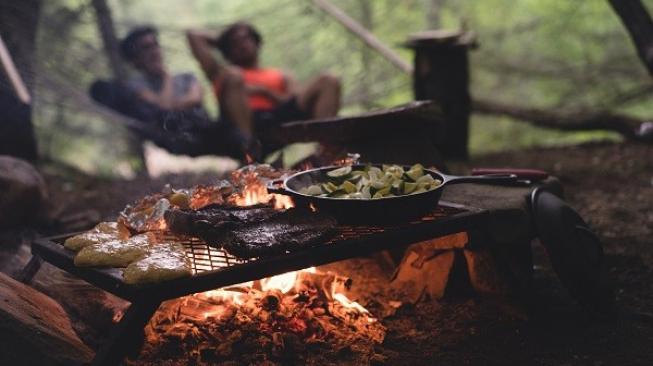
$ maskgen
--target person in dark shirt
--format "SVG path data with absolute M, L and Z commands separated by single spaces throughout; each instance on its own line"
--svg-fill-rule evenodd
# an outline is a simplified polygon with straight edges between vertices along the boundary
M 226 155 L 242 159 L 250 144 L 248 138 L 249 130 L 241 131 L 228 121 L 213 122 L 202 105 L 203 92 L 198 80 L 191 73 L 171 74 L 165 66 L 162 51 L 158 41 L 157 29 L 149 26 L 134 28 L 120 43 L 120 50 L 123 57 L 139 72 L 124 83 L 106 82 L 96 82 L 91 88 L 91 95 L 95 100 L 144 123 L 136 132 L 172 152 L 193 156 L 209 154 Z
M 176 111 L 197 108 L 202 108 L 202 89 L 198 81 L 193 75 L 188 73 L 180 74 L 171 74 L 164 65 L 162 51 L 159 44 L 156 29 L 146 26 L 135 29 L 129 33 L 121 43 L 120 48 L 123 57 L 128 60 L 140 73 L 128 80 L 127 86 L 141 99 L 155 105 L 164 110 Z

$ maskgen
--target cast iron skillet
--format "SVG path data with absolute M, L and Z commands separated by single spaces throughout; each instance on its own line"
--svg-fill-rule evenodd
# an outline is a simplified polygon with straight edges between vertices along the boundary
M 348 199 L 325 197 L 318 197 L 299 193 L 302 188 L 315 184 L 324 183 L 328 181 L 326 173 L 340 166 L 328 166 L 299 172 L 286 178 L 281 184 L 271 184 L 267 187 L 269 192 L 291 196 L 298 207 L 311 205 L 319 211 L 328 213 L 335 217 L 339 223 L 364 223 L 371 224 L 407 221 L 419 218 L 431 211 L 437 204 L 445 187 L 450 184 L 463 183 L 513 183 L 517 181 L 517 176 L 512 174 L 485 175 L 475 176 L 458 176 L 446 175 L 430 169 L 423 169 L 426 173 L 443 182 L 440 186 L 429 191 L 401 196 L 373 199 Z M 352 165 L 353 170 L 363 169 L 367 164 Z M 381 164 L 370 164 L 380 168 Z M 405 170 L 409 170 L 410 166 L 404 166 Z

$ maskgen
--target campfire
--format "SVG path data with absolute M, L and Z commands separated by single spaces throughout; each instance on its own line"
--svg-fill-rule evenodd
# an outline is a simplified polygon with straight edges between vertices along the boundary
M 344 351 L 356 353 L 361 357 L 372 355 L 374 345 L 382 342 L 385 336 L 385 327 L 360 304 L 349 299 L 346 294 L 352 284 L 351 280 L 335 273 L 319 271 L 312 267 L 259 280 L 196 294 L 164 302 L 145 328 L 145 345 L 134 365 L 175 364 L 211 364 L 229 361 L 240 364 L 285 362 L 289 361 L 302 362 L 307 350 L 312 350 L 311 354 L 331 354 Z M 284 195 L 268 194 L 265 181 L 280 178 L 279 172 L 260 166 L 248 166 L 233 173 L 231 181 L 237 186 L 225 201 L 238 206 L 268 205 L 280 210 L 294 207 L 292 199 Z M 202 195 L 197 195 L 193 201 L 203 200 Z
M 345 350 L 361 353 L 363 357 L 373 353 L 373 344 L 382 342 L 385 336 L 385 328 L 361 305 L 348 299 L 344 293 L 351 284 L 350 280 L 332 273 L 321 273 L 313 267 L 223 289 L 214 290 L 164 302 L 146 327 L 146 343 L 135 365 L 160 364 L 165 361 L 180 365 L 197 364 L 201 365 L 229 361 L 244 364 L 271 362 L 301 361 L 306 356 L 303 351 L 310 349 L 317 353 L 331 354 Z
M 442 297 L 453 261 L 453 249 L 463 247 L 467 240 L 451 242 L 445 235 L 458 233 L 455 225 L 439 225 L 439 218 L 450 218 L 445 223 L 469 224 L 465 209 L 440 205 L 419 221 L 375 226 L 355 225 L 339 225 L 318 207 L 310 210 L 284 196 L 276 196 L 267 190 L 269 182 L 283 179 L 289 172 L 277 171 L 266 165 L 251 165 L 234 172 L 230 181 L 223 180 L 209 186 L 198 186 L 188 189 L 165 188 L 138 201 L 124 209 L 117 223 L 104 223 L 93 230 L 125 227 L 133 237 L 145 237 L 155 249 L 161 243 L 177 244 L 176 252 L 188 259 L 180 276 L 162 281 L 156 276 L 141 276 L 142 282 L 126 283 L 125 270 L 107 271 L 90 267 L 80 272 L 80 277 L 132 303 L 123 316 L 117 313 L 114 319 L 122 333 L 100 350 L 112 350 L 95 357 L 102 362 L 124 360 L 127 352 L 141 346 L 127 363 L 133 365 L 296 364 L 375 364 L 384 360 L 386 355 L 376 352 L 386 336 L 386 330 L 379 320 L 393 314 L 406 301 L 413 303 L 423 296 Z M 387 288 L 389 296 L 378 294 L 375 289 L 387 290 L 382 283 L 373 286 L 361 276 L 363 293 L 349 290 L 353 283 L 345 275 L 359 278 L 358 269 L 337 266 L 337 273 L 310 267 L 381 250 L 415 243 L 426 239 L 408 254 L 408 262 L 398 264 L 400 269 Z M 33 251 L 45 257 L 60 260 L 64 269 L 77 269 L 75 261 L 79 253 L 66 248 L 66 243 L 73 248 L 73 236 L 59 242 L 46 240 L 34 242 Z M 434 229 L 442 238 L 432 240 L 428 233 L 413 228 Z M 353 300 L 364 299 L 366 305 L 374 307 L 375 315 Z M 133 343 L 143 329 L 146 323 L 143 345 Z M 414 288 L 416 296 L 406 296 L 408 288 Z M 251 248 L 246 245 L 260 242 L 260 246 Z M 299 268 L 304 270 L 284 273 Z

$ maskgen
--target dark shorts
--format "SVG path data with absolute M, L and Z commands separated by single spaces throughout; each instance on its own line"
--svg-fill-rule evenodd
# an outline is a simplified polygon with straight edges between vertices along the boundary
M 295 97 L 294 97 L 270 110 L 253 110 L 253 116 L 254 126 L 257 131 L 263 130 L 266 128 L 277 126 L 286 122 L 305 120 L 310 118 L 309 114 L 301 110 Z
M 212 121 L 209 116 L 203 108 L 193 108 L 182 111 L 168 111 L 146 102 L 139 100 L 132 91 L 117 82 L 98 81 L 92 84 L 90 92 L 93 99 L 141 123 L 137 125 L 133 124 L 129 126 L 140 138 L 149 140 L 172 153 L 192 156 L 211 155 L 225 155 L 239 159 L 243 158 L 243 149 L 248 143 L 240 131 L 233 123 L 224 120 Z

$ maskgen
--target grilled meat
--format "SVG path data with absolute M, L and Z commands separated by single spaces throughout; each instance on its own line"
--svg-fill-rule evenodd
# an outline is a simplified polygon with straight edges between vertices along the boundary
M 206 241 L 210 245 L 220 247 L 224 238 L 224 236 L 228 231 L 247 224 L 264 221 L 282 213 L 268 206 L 232 207 L 225 207 L 213 205 L 197 211 L 185 209 L 171 209 L 166 212 L 164 216 L 169 229 L 173 232 L 181 234 L 199 237 Z
M 293 209 L 281 211 L 265 206 L 235 207 L 210 206 L 201 210 L 173 209 L 166 211 L 165 219 L 169 229 L 175 233 L 199 237 L 212 246 L 221 247 L 237 257 L 248 258 L 283 253 L 287 251 L 310 246 L 326 239 L 334 232 L 336 221 L 331 217 L 324 214 L 312 212 L 306 209 Z
M 326 240 L 335 232 L 336 220 L 327 215 L 297 208 L 285 211 L 266 220 L 240 226 L 226 233 L 223 247 L 231 254 L 241 258 L 248 258 L 272 255 L 307 247 Z

